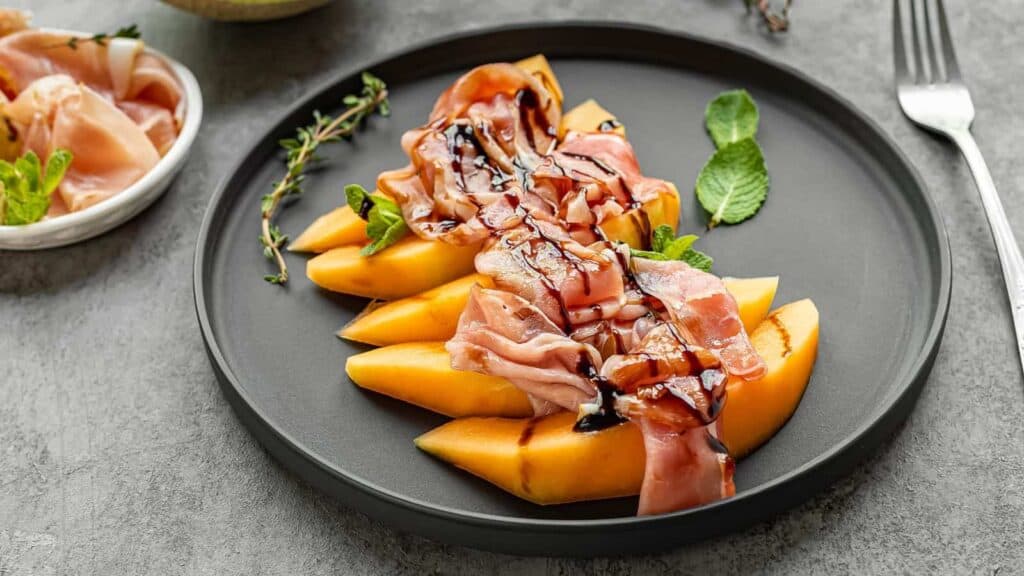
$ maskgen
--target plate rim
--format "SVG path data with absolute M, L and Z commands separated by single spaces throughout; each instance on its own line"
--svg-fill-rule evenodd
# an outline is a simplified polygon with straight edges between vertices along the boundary
M 942 215 L 919 172 L 900 147 L 878 123 L 834 89 L 794 67 L 747 48 L 724 41 L 654 25 L 579 19 L 553 22 L 524 22 L 469 30 L 433 37 L 342 69 L 314 87 L 279 116 L 250 147 L 245 148 L 218 185 L 206 208 L 197 240 L 193 271 L 194 300 L 203 340 L 218 382 L 240 419 L 279 461 L 285 458 L 267 446 L 268 440 L 279 442 L 308 464 L 364 494 L 409 511 L 457 524 L 501 530 L 520 529 L 549 533 L 586 533 L 614 528 L 643 529 L 660 528 L 684 517 L 731 508 L 800 481 L 824 466 L 852 456 L 858 444 L 886 424 L 890 427 L 905 419 L 905 414 L 889 422 L 899 406 L 915 402 L 935 360 L 948 317 L 953 272 L 948 234 Z M 515 31 L 550 31 L 577 27 L 602 32 L 628 31 L 670 37 L 674 41 L 686 41 L 739 55 L 788 74 L 830 98 L 886 145 L 887 152 L 903 167 L 919 192 L 924 210 L 920 221 L 932 224 L 934 237 L 925 236 L 924 245 L 937 250 L 938 294 L 922 347 L 908 371 L 902 376 L 880 406 L 867 416 L 862 425 L 822 454 L 780 476 L 723 500 L 667 514 L 586 519 L 559 519 L 529 518 L 471 511 L 428 502 L 383 488 L 374 482 L 338 468 L 286 432 L 253 401 L 230 368 L 215 338 L 204 292 L 204 270 L 211 231 L 217 211 L 233 181 L 260 143 L 268 139 L 288 120 L 327 91 L 366 70 L 371 70 L 437 45 Z M 256 431 L 248 418 L 255 418 L 262 429 Z M 496 551 L 516 548 L 496 546 Z M 837 478 L 832 478 L 821 486 L 831 484 Z

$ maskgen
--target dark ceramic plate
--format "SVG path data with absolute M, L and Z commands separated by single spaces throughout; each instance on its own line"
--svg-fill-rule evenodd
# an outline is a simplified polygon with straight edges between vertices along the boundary
M 242 420 L 273 455 L 307 481 L 356 508 L 398 528 L 446 542 L 515 553 L 557 555 L 606 555 L 652 551 L 741 528 L 804 500 L 854 466 L 891 434 L 912 408 L 933 362 L 946 317 L 951 280 L 948 244 L 940 218 L 913 168 L 879 128 L 836 94 L 799 73 L 736 48 L 660 30 L 616 25 L 566 24 L 499 29 L 437 41 L 368 66 L 392 87 L 393 116 L 373 119 L 353 143 L 330 147 L 324 167 L 309 178 L 306 194 L 280 217 L 281 229 L 296 234 L 320 214 L 343 203 L 343 183 L 372 184 L 378 172 L 406 163 L 398 143 L 402 132 L 423 122 L 441 90 L 472 65 L 547 53 L 566 93 L 566 108 L 594 97 L 625 123 L 645 173 L 676 182 L 684 197 L 681 230 L 702 233 L 701 248 L 715 256 L 717 274 L 740 276 L 780 275 L 777 304 L 811 296 L 821 311 L 821 346 L 813 378 L 796 414 L 773 440 L 736 467 L 737 496 L 695 509 L 653 517 L 634 517 L 635 498 L 548 507 L 534 506 L 416 450 L 413 438 L 446 420 L 442 417 L 354 387 L 342 371 L 346 357 L 364 349 L 333 337 L 334 332 L 360 311 L 367 301 L 323 292 L 304 278 L 304 256 L 287 255 L 294 277 L 285 289 L 260 280 L 271 269 L 257 245 L 259 201 L 283 171 L 277 141 L 309 121 L 313 110 L 335 110 L 343 95 L 359 89 L 358 74 L 345 74 L 304 100 L 254 144 L 212 199 L 199 236 L 195 265 L 195 298 L 203 336 L 222 389 Z M 748 88 L 761 108 L 760 138 L 772 180 L 768 202 L 752 221 L 703 234 L 704 217 L 692 195 L 692 182 L 713 148 L 702 127 L 704 105 L 719 91 L 736 87 Z

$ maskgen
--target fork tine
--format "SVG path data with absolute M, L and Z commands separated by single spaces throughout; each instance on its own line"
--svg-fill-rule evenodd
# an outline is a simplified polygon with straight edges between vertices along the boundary
M 918 19 L 915 0 L 909 0 L 910 8 L 910 22 L 913 52 L 915 60 L 914 65 L 915 71 L 914 75 L 917 83 L 922 83 L 925 79 L 924 71 L 925 63 L 918 28 L 919 19 Z
M 942 0 L 936 0 L 937 14 L 946 74 L 947 79 L 952 80 L 960 80 L 961 76 L 955 53 L 952 39 L 950 33 L 944 7 Z
M 922 0 L 923 4 L 923 14 L 924 12 L 923 22 L 928 51 L 928 57 L 930 65 L 930 77 L 932 83 L 941 82 L 942 78 L 941 72 L 939 66 L 939 55 L 936 49 L 936 45 L 932 28 L 932 19 L 929 8 L 930 0 Z M 941 0 L 936 0 L 938 1 L 941 6 Z
M 893 16 L 893 34 L 894 66 L 895 78 L 897 83 L 903 82 L 909 79 L 909 74 L 906 57 L 906 50 L 902 32 L 903 24 L 900 6 L 902 0 L 893 0 L 894 11 Z

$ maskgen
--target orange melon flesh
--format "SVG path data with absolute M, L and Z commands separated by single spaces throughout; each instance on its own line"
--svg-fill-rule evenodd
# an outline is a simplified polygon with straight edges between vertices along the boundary
M 589 99 L 567 112 L 563 116 L 559 131 L 561 138 L 569 131 L 584 132 L 602 132 L 602 127 L 613 126 L 611 130 L 604 129 L 625 137 L 625 128 L 614 115 L 605 109 L 593 99 Z
M 674 185 L 669 182 L 669 190 L 661 193 L 655 198 L 644 203 L 641 207 L 631 209 L 617 216 L 605 220 L 600 226 L 601 230 L 609 240 L 623 242 L 636 249 L 647 249 L 651 232 L 660 225 L 669 225 L 674 233 L 677 228 L 680 209 L 680 200 L 678 192 Z
M 637 427 L 630 425 L 617 426 L 597 433 L 577 433 L 572 431 L 576 416 L 568 411 L 537 419 L 473 418 L 455 420 L 418 437 L 415 442 L 419 448 L 492 483 L 519 497 L 537 504 L 549 504 L 618 497 L 636 494 L 642 480 L 645 460 L 643 442 Z
M 471 273 L 474 269 L 473 262 L 480 245 L 459 246 L 441 242 L 426 241 L 410 235 L 389 248 L 368 257 L 361 256 L 359 245 L 341 246 L 320 254 L 307 262 L 307 275 L 312 282 L 327 290 L 371 298 L 391 300 L 420 293 Z
M 770 277 L 742 278 L 722 277 L 726 288 L 736 301 L 741 320 L 747 333 L 751 334 L 763 320 L 767 317 L 777 291 L 779 278 L 775 276 Z
M 518 61 L 514 63 L 517 67 L 538 78 L 543 86 L 549 91 L 560 107 L 564 100 L 564 94 L 556 76 L 550 66 L 549 62 L 543 54 L 538 54 Z
M 442 342 L 416 342 L 383 347 L 349 357 L 346 363 L 346 372 L 357 385 L 451 417 L 496 415 L 525 417 L 532 415 L 532 408 L 526 394 L 504 379 L 471 372 L 458 371 L 451 368 L 450 357 Z
M 366 242 L 366 222 L 357 215 L 349 206 L 346 205 L 335 209 L 319 217 L 288 246 L 288 250 L 295 252 L 307 252 L 320 253 L 335 247 Z
M 575 414 L 561 413 L 539 419 L 465 418 L 454 420 L 422 435 L 414 441 L 420 449 L 484 479 L 511 493 L 538 504 L 554 504 L 638 494 L 642 480 L 645 460 L 642 438 L 638 426 L 628 423 L 599 432 L 579 433 L 572 431 Z M 751 337 L 755 347 L 767 363 L 767 375 L 755 382 L 730 381 L 727 385 L 728 397 L 722 415 L 721 439 L 735 457 L 742 457 L 766 441 L 780 429 L 796 409 L 810 376 L 817 350 L 819 313 L 811 300 L 802 300 L 779 308 L 755 329 Z M 532 422 L 534 426 L 530 435 L 525 432 Z
M 482 274 L 472 274 L 423 293 L 380 305 L 373 305 L 339 331 L 338 335 L 346 339 L 381 346 L 414 341 L 447 340 L 454 336 L 458 321 L 473 285 L 478 284 L 485 287 L 492 287 L 492 281 Z M 723 280 L 727 289 L 736 299 L 742 321 L 748 332 L 752 331 L 767 315 L 777 289 L 778 277 L 743 279 L 727 278 Z
M 480 274 L 471 274 L 422 293 L 380 305 L 371 305 L 361 314 L 339 331 L 338 336 L 346 339 L 379 346 L 385 346 L 406 342 L 429 341 L 445 341 L 454 336 L 460 316 L 467 302 L 471 288 L 478 284 L 484 287 L 494 287 L 490 277 Z
M 804 299 L 787 305 L 771 313 L 751 335 L 751 341 L 767 364 L 767 374 L 761 379 L 752 383 L 733 378 L 727 385 L 728 396 L 720 420 L 721 437 L 733 456 L 738 458 L 747 455 L 767 441 L 785 424 L 798 406 L 810 377 L 816 358 L 819 333 L 819 312 L 810 299 Z

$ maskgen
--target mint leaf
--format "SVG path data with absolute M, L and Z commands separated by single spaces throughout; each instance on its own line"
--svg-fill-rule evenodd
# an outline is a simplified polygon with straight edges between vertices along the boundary
M 670 259 L 661 252 L 630 249 L 631 256 L 637 258 L 642 258 L 651 260 L 666 261 Z
M 662 252 L 668 258 L 672 260 L 680 260 L 698 238 L 696 235 L 686 235 L 675 239 L 665 246 Z
M 675 240 L 675 233 L 671 227 L 663 224 L 656 227 L 652 234 L 651 243 L 652 250 L 656 252 L 663 252 L 666 247 L 673 241 Z
M 353 211 L 367 222 L 367 235 L 373 241 L 361 250 L 361 255 L 370 256 L 395 243 L 405 235 L 409 229 L 405 222 L 400 209 L 395 202 L 381 195 L 370 194 L 362 186 L 355 184 L 345 186 L 345 192 L 347 203 Z
M 59 184 L 71 162 L 72 156 L 65 150 L 56 150 L 48 159 L 45 175 L 38 156 L 30 151 L 17 159 L 12 163 L 0 160 L 0 182 L 3 186 L 2 211 L 0 222 L 7 225 L 22 225 L 36 222 L 44 217 L 50 207 L 50 196 Z
M 752 138 L 746 138 L 737 142 L 728 144 L 716 151 L 702 169 L 696 183 L 696 194 L 699 201 L 706 211 L 710 214 L 709 229 L 723 222 L 730 224 L 739 223 L 753 216 L 760 208 L 766 198 L 769 181 L 762 154 L 758 145 Z
M 48 196 L 54 191 L 63 179 L 66 172 L 72 161 L 72 155 L 68 150 L 62 149 L 56 149 L 48 158 L 42 184 L 42 192 Z
M 685 262 L 692 267 L 709 273 L 714 260 L 709 256 L 691 247 L 699 238 L 695 235 L 686 235 L 676 238 L 670 226 L 666 225 L 660 225 L 653 232 L 651 241 L 652 251 L 630 249 L 631 256 L 634 257 L 660 261 L 677 260 Z
M 741 89 L 723 92 L 709 103 L 705 112 L 706 127 L 717 148 L 721 148 L 730 143 L 737 142 L 745 138 L 753 138 L 756 134 L 758 126 L 759 114 L 756 105 L 747 92 Z
M 702 252 L 692 249 L 688 249 L 679 259 L 685 262 L 693 268 L 706 272 L 711 272 L 713 260 L 710 256 Z

